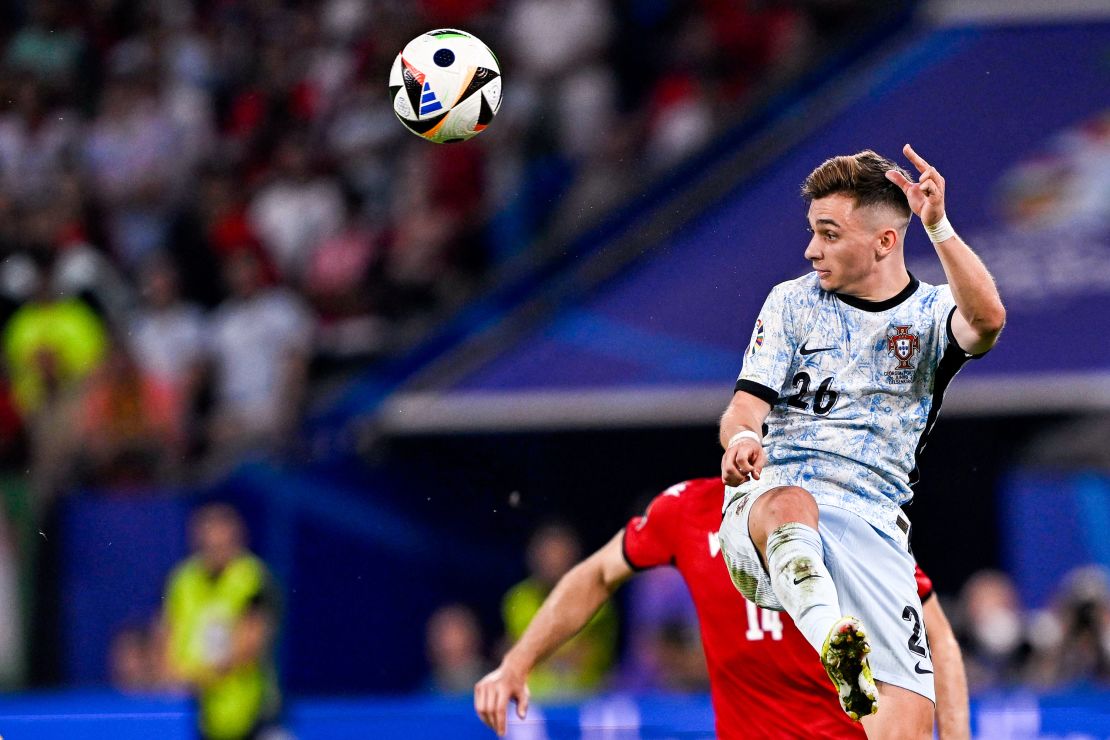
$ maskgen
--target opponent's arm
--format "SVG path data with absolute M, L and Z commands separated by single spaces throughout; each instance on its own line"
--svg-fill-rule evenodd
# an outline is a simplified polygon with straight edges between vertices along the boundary
M 752 478 L 758 480 L 767 461 L 761 442 L 763 423 L 771 409 L 770 404 L 746 391 L 736 391 L 720 422 L 719 437 L 721 444 L 725 449 L 721 464 L 722 480 L 729 485 L 738 485 Z M 752 432 L 739 439 L 735 436 L 743 432 Z
M 901 173 L 892 170 L 886 173 L 889 180 L 900 186 L 908 199 L 911 210 L 919 216 L 927 231 L 942 227 L 936 238 L 944 239 L 934 244 L 957 306 L 952 322 L 952 331 L 960 347 L 972 355 L 988 351 L 996 342 L 1005 322 L 1006 312 L 993 279 L 982 261 L 961 238 L 945 226 L 945 179 L 907 144 L 902 151 L 921 174 L 917 183 L 907 180 Z
M 537 664 L 565 643 L 581 630 L 615 590 L 634 573 L 622 553 L 623 529 L 600 549 L 572 569 L 560 580 L 534 617 L 519 640 L 504 657 L 499 667 L 480 680 L 475 686 L 474 699 L 475 708 L 481 720 L 501 736 L 507 731 L 507 711 L 510 700 L 517 702 L 517 714 L 522 720 L 526 715 L 529 698 L 526 682 L 529 673 Z
M 923 603 L 923 614 L 930 645 L 935 673 L 936 709 L 936 724 L 940 740 L 968 740 L 970 736 L 968 690 L 961 650 L 950 625 L 936 596 L 932 595 Z

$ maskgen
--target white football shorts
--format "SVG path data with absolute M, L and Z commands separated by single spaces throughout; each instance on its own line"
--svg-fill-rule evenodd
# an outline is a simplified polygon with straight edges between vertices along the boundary
M 875 679 L 919 694 L 935 702 L 932 665 L 914 573 L 915 561 L 905 542 L 900 543 L 883 534 L 857 515 L 836 507 L 819 505 L 819 533 L 823 541 L 824 561 L 837 590 L 842 615 L 858 617 L 864 625 L 871 648 L 869 662 Z M 744 485 L 745 494 L 731 501 L 726 507 L 718 538 L 723 556 L 734 584 L 744 597 L 761 607 L 782 611 L 782 606 L 772 589 L 770 579 L 748 530 L 748 519 L 752 506 L 761 495 L 778 484 L 754 485 Z

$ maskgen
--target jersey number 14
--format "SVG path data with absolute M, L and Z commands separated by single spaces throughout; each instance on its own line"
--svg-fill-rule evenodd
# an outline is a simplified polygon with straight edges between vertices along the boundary
M 745 601 L 747 609 L 747 618 L 748 626 L 745 636 L 748 641 L 763 640 L 768 633 L 772 640 L 782 640 L 783 626 L 779 612 L 760 608 L 750 601 Z

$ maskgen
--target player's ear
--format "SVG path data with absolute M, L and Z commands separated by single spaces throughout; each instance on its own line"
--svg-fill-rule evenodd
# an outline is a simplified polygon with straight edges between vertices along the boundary
M 876 247 L 879 258 L 884 257 L 892 253 L 900 242 L 900 234 L 894 229 L 889 228 L 881 231 L 878 237 L 878 241 Z

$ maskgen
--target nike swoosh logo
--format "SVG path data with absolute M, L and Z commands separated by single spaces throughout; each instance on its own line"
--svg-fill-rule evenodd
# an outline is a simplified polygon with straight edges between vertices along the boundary
M 920 660 L 914 667 L 915 672 L 919 674 L 933 674 L 934 672 L 933 670 L 925 669 L 921 668 Z
M 820 352 L 827 351 L 835 349 L 835 347 L 815 348 L 809 349 L 804 343 L 799 352 L 802 356 L 809 355 Z
M 799 579 L 794 579 L 793 582 L 795 586 L 807 580 L 818 577 L 818 574 L 810 574 L 803 578 Z

